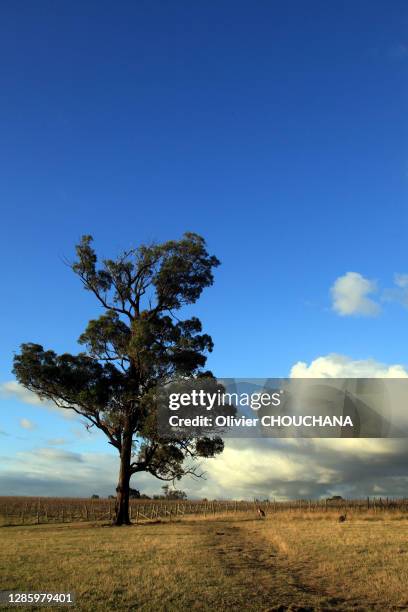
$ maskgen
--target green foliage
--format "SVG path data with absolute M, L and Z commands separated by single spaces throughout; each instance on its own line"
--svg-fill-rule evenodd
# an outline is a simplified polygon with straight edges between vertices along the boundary
M 162 487 L 163 493 L 163 497 L 164 499 L 175 500 L 183 500 L 187 499 L 187 495 L 184 491 L 173 488 L 172 487 L 171 489 L 169 485 L 165 485 Z

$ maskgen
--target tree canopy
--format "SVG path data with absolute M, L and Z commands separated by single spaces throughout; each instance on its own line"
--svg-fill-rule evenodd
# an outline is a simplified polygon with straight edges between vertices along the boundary
M 118 491 L 116 524 L 128 523 L 129 480 L 133 473 L 145 471 L 162 480 L 180 479 L 185 474 L 200 475 L 195 460 L 200 457 L 211 457 L 223 451 L 223 441 L 218 437 L 168 439 L 158 434 L 154 399 L 156 388 L 180 377 L 212 376 L 211 372 L 203 372 L 207 353 L 213 350 L 212 337 L 202 332 L 202 324 L 197 317 L 182 318 L 182 307 L 197 302 L 204 288 L 213 284 L 213 270 L 220 263 L 216 257 L 208 254 L 204 238 L 194 233 L 185 233 L 182 239 L 128 250 L 115 259 L 104 259 L 99 266 L 90 235 L 84 236 L 76 248 L 77 257 L 71 267 L 87 291 L 91 292 L 104 310 L 99 317 L 91 320 L 79 338 L 83 350 L 75 355 L 65 353 L 60 355 L 35 343 L 25 343 L 14 359 L 14 372 L 19 382 L 40 397 L 51 400 L 59 407 L 73 410 L 86 419 L 87 427 L 97 427 L 105 433 L 109 442 L 121 455 Z

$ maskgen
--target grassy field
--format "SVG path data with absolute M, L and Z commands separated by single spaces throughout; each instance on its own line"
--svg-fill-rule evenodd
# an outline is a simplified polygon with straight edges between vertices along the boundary
M 78 610 L 215 610 L 408 610 L 408 521 L 404 515 L 352 516 L 340 525 L 331 514 L 299 513 L 280 513 L 261 520 L 239 513 L 235 516 L 188 517 L 178 522 L 153 522 L 135 526 L 116 528 L 88 523 L 0 528 L 0 588 L 30 591 L 58 591 L 71 590 L 76 593 Z

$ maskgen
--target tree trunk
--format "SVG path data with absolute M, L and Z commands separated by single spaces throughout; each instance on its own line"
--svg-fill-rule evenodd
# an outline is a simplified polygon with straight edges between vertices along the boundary
M 123 435 L 122 446 L 120 454 L 120 467 L 118 485 L 116 489 L 117 493 L 115 508 L 115 514 L 114 525 L 119 526 L 124 525 L 122 524 L 130 525 L 131 523 L 129 516 L 129 495 L 131 471 L 130 466 L 131 462 L 132 440 L 132 436 L 130 432 L 125 430 Z

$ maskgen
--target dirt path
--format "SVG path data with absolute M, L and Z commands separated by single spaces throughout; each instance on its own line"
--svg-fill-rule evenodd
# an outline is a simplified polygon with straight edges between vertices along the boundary
M 276 549 L 259 535 L 255 530 L 242 528 L 237 524 L 220 523 L 211 527 L 211 539 L 214 548 L 214 552 L 221 561 L 225 574 L 236 578 L 239 583 L 241 591 L 245 589 L 247 596 L 246 610 L 272 611 L 281 612 L 287 611 L 296 612 L 350 611 L 359 612 L 367 611 L 366 607 L 356 602 L 346 602 L 310 588 L 301 582 L 295 571 Z M 237 600 L 236 610 L 243 609 Z M 231 602 L 231 608 L 235 603 Z

